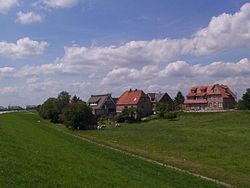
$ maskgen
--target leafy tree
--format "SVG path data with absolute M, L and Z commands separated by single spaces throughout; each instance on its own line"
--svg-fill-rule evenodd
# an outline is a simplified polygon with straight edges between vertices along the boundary
M 91 108 L 87 106 L 84 102 L 80 101 L 77 101 L 79 102 L 69 104 L 64 110 L 62 116 L 63 121 L 67 128 L 78 129 L 92 129 L 96 127 L 97 121 L 96 117 L 92 114 L 92 112 Z
M 43 103 L 39 109 L 39 115 L 45 119 L 48 119 L 55 123 L 59 122 L 59 118 L 60 112 L 56 107 L 57 102 L 58 102 L 56 98 L 50 98 L 48 99 Z
M 69 104 L 71 96 L 70 96 L 68 92 L 64 91 L 63 91 L 58 95 L 57 100 L 58 98 L 57 105 L 58 111 L 59 109 L 61 113 L 65 107 Z
M 120 116 L 120 120 L 122 117 L 125 121 L 129 122 L 132 122 L 136 120 L 140 120 L 142 112 L 143 111 L 139 108 L 131 107 L 127 108 L 124 108 L 122 111 L 122 116 Z
M 246 91 L 246 93 L 244 93 L 241 100 L 239 100 L 239 108 L 244 110 L 245 109 L 250 110 L 250 89 L 249 87 Z
M 162 118 L 164 118 L 165 113 L 168 111 L 168 104 L 164 103 L 158 103 L 156 104 L 156 108 L 158 115 Z
M 68 92 L 64 91 L 60 92 L 57 98 L 59 100 L 64 101 L 67 105 L 69 103 L 71 96 Z

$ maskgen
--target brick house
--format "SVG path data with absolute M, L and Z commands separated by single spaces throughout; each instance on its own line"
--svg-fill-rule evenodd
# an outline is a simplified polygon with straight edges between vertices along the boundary
M 152 108 L 154 109 L 152 109 L 154 114 L 156 114 L 156 107 L 157 103 L 167 104 L 168 105 L 168 109 L 170 110 L 174 110 L 174 105 L 173 101 L 169 95 L 167 94 L 169 93 L 164 93 L 158 92 L 160 93 L 149 93 L 147 94 L 149 97 L 152 104 Z
M 186 110 L 193 110 L 197 111 L 202 110 L 220 110 L 233 109 L 235 108 L 236 100 L 236 95 L 230 90 L 228 86 L 219 84 L 215 84 L 215 85 L 202 86 L 194 87 L 191 88 L 184 103 L 185 105 Z
M 103 116 L 108 115 L 116 111 L 116 106 L 114 101 L 110 94 L 105 94 L 101 95 L 91 95 L 91 96 L 87 102 L 87 105 L 91 107 L 94 114 L 98 116 Z
M 142 113 L 141 116 L 144 117 L 148 116 L 152 114 L 152 105 L 150 101 L 150 99 L 147 94 L 146 94 L 141 90 L 136 90 L 138 89 L 133 90 L 131 89 L 126 91 L 119 97 L 119 98 L 116 104 L 116 111 L 117 113 L 121 113 L 124 108 L 134 107 L 140 109 L 141 109 Z

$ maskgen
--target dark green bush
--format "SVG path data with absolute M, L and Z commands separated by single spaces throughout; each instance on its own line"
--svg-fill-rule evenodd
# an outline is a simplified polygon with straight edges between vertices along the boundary
M 62 117 L 63 121 L 67 128 L 76 129 L 95 129 L 97 124 L 97 120 L 95 116 L 92 113 L 92 111 L 90 107 L 89 107 L 84 103 L 80 101 L 78 102 L 69 104 L 65 109 L 63 112 Z
M 166 114 L 165 112 L 164 118 L 172 121 L 177 119 L 177 113 L 175 112 L 167 112 Z

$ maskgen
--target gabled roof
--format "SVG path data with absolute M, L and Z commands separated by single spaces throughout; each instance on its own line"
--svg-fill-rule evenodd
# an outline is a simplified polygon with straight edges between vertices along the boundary
M 193 87 L 191 88 L 189 93 L 188 93 L 187 97 L 201 96 L 212 95 L 220 95 L 224 98 L 228 98 L 232 97 L 235 98 L 235 94 L 230 90 L 228 86 L 220 84 L 214 84 L 216 85 L 201 86 Z
M 162 98 L 166 95 L 167 95 L 167 97 L 171 99 L 169 95 L 167 94 L 169 93 L 164 93 L 158 92 L 160 93 L 149 93 L 147 94 L 152 102 L 160 102 Z
M 102 107 L 108 98 L 111 98 L 112 100 L 111 95 L 112 94 L 104 94 L 100 95 L 91 95 L 91 96 L 88 101 L 87 104 L 93 108 L 94 109 L 98 109 Z M 90 104 L 92 104 L 94 103 L 97 105 L 93 106 Z
M 147 96 L 142 90 L 136 90 L 138 89 L 132 90 L 131 89 L 126 91 L 119 97 L 119 98 L 116 104 L 117 105 L 137 105 L 139 102 L 141 97 L 146 97 L 144 96 L 148 97 Z

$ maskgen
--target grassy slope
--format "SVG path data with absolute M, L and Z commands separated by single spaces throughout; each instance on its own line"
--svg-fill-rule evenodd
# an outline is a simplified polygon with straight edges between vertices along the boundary
M 205 113 L 186 113 L 182 115 L 178 121 L 156 120 L 150 122 L 137 124 L 125 125 L 121 128 L 108 128 L 103 131 L 96 131 L 78 132 L 79 135 L 110 145 L 142 155 L 152 158 L 156 160 L 177 166 L 182 168 L 227 182 L 242 187 L 250 187 L 250 111 L 246 112 Z
M 219 187 L 216 185 L 202 180 L 198 178 L 173 171 L 120 153 L 92 144 L 62 133 L 54 129 L 46 121 L 37 122 L 39 119 L 37 115 L 21 113 L 8 114 L 0 115 L 0 187 L 93 187 Z

